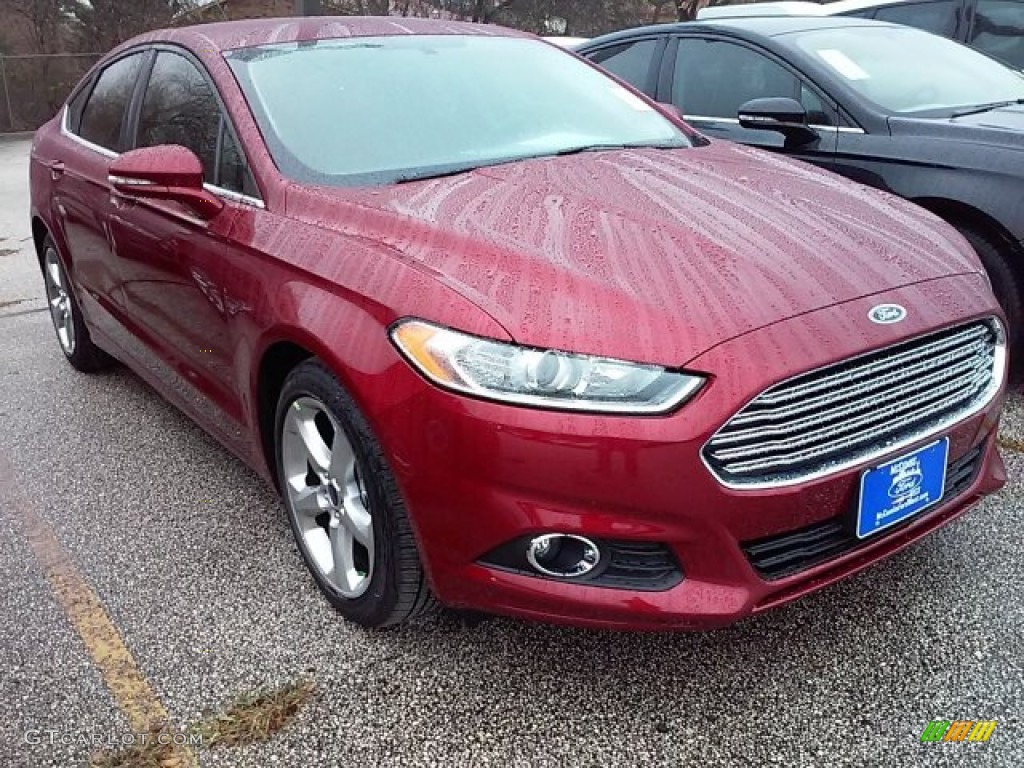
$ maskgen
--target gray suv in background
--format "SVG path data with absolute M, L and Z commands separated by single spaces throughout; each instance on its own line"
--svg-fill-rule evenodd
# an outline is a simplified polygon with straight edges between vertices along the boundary
M 813 2 L 775 2 L 709 7 L 697 12 L 699 21 L 745 16 L 793 15 L 846 16 L 879 20 L 915 27 L 965 43 L 1005 62 L 1019 70 L 1024 70 L 1024 0 L 841 0 L 821 5 Z

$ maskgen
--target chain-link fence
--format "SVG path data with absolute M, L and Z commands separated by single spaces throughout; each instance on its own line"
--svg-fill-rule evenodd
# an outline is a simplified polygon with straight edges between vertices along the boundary
M 52 117 L 75 85 L 99 58 L 100 54 L 82 54 L 0 55 L 0 132 L 32 131 Z

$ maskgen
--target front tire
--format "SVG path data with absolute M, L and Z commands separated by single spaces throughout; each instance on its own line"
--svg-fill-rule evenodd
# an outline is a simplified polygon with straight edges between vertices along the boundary
M 93 343 L 68 276 L 52 238 L 47 236 L 43 244 L 42 265 L 47 301 L 57 338 L 63 353 L 73 367 L 82 372 L 95 372 L 110 366 L 112 359 Z
M 1008 259 L 1005 248 L 1001 248 L 988 236 L 967 227 L 959 227 L 960 231 L 977 253 L 991 281 L 994 295 L 1006 315 L 1011 356 L 1015 369 L 1020 370 L 1021 366 L 1017 353 L 1021 350 L 1022 343 L 1021 322 L 1024 318 L 1024 301 L 1022 297 L 1020 283 Z
M 395 625 L 422 613 L 433 605 L 413 534 L 397 484 L 364 417 L 330 371 L 318 361 L 312 360 L 299 364 L 286 379 L 277 405 L 275 439 L 277 470 L 283 498 L 298 548 L 318 587 L 337 610 L 348 619 L 368 628 Z

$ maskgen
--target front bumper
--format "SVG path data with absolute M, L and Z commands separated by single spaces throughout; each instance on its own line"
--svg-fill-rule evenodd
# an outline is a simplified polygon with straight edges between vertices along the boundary
M 968 510 L 980 497 L 1001 487 L 1006 475 L 994 441 L 1002 393 L 978 412 L 941 433 L 925 435 L 904 454 L 948 434 L 950 463 L 979 448 L 972 476 L 940 504 L 829 559 L 771 581 L 756 569 L 744 546 L 853 515 L 861 472 L 890 456 L 800 484 L 756 490 L 727 489 L 714 478 L 700 459 L 701 447 L 747 400 L 780 380 L 944 327 L 940 318 L 957 317 L 956 325 L 998 313 L 975 275 L 922 284 L 882 296 L 866 297 L 774 325 L 719 345 L 686 366 L 713 377 L 696 398 L 674 414 L 661 418 L 619 418 L 517 408 L 450 395 L 428 386 L 410 370 L 400 374 L 392 406 L 384 410 L 377 429 L 397 474 L 435 595 L 448 605 L 581 626 L 630 629 L 712 629 L 799 597 L 890 555 Z M 657 542 L 668 546 L 686 575 L 675 587 L 660 591 L 621 589 L 542 578 L 482 564 L 486 554 L 515 538 L 556 531 L 615 541 Z M 854 327 L 879 300 L 899 301 L 911 311 L 903 326 Z M 963 310 L 964 296 L 973 296 L 973 315 L 942 306 L 952 295 Z

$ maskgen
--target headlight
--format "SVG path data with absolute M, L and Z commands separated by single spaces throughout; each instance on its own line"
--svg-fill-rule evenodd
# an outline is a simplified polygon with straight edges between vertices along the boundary
M 670 411 L 693 395 L 704 381 L 701 377 L 675 372 L 656 366 L 557 351 L 532 349 L 472 336 L 417 320 L 402 320 L 391 329 L 391 337 L 400 351 L 419 372 L 438 386 L 474 396 L 516 404 L 582 411 L 636 414 L 658 414 Z

